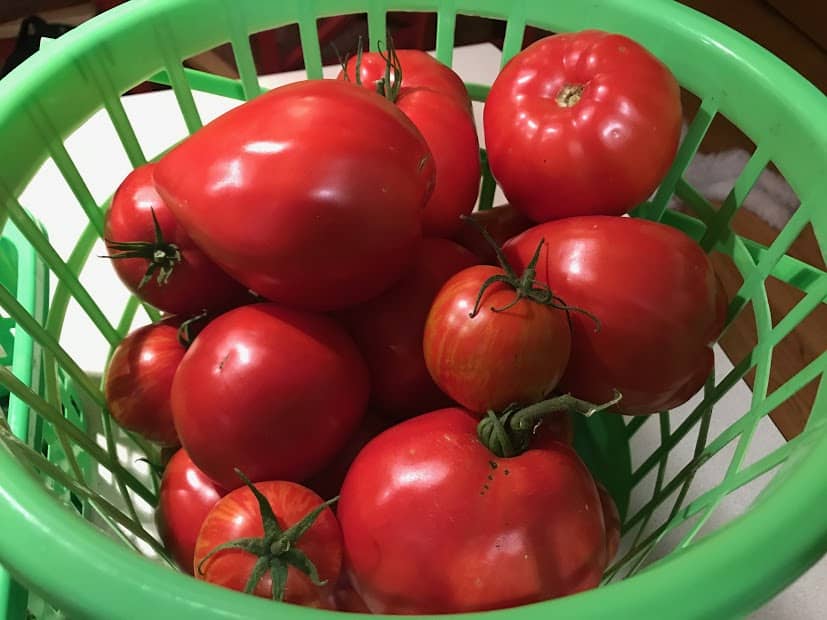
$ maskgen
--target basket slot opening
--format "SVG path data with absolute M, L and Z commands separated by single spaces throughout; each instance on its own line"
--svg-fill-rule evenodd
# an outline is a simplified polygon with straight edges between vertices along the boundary
M 316 34 L 321 50 L 319 76 L 336 77 L 340 71 L 343 63 L 348 59 L 356 55 L 361 44 L 365 53 L 369 48 L 368 17 L 365 13 L 334 16 L 317 20 Z M 384 34 L 380 40 L 384 46 L 386 37 Z M 323 63 L 326 69 L 320 68 Z
M 416 49 L 428 51 L 436 50 L 437 44 L 437 13 L 432 12 L 396 11 L 388 11 L 387 16 L 387 27 L 388 37 L 392 37 L 395 46 L 399 49 Z

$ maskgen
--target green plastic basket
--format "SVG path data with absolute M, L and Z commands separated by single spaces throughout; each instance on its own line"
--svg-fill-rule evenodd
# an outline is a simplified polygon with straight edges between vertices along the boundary
M 507 20 L 503 60 L 519 52 L 527 24 L 557 32 L 599 27 L 634 37 L 662 59 L 701 102 L 672 168 L 655 196 L 634 214 L 675 225 L 700 241 L 704 248 L 729 254 L 745 280 L 730 306 L 730 321 L 744 311 L 754 314 L 759 344 L 722 377 L 711 377 L 689 413 L 679 420 L 665 413 L 644 420 L 610 416 L 577 424 L 577 449 L 614 494 L 624 514 L 624 552 L 599 589 L 561 599 L 485 615 L 512 619 L 571 618 L 719 618 L 743 615 L 773 597 L 827 551 L 827 385 L 827 353 L 823 353 L 773 392 L 768 388 L 774 348 L 827 297 L 827 273 L 785 254 L 806 225 L 811 225 L 824 257 L 827 246 L 827 104 L 824 96 L 776 57 L 724 26 L 669 0 L 513 0 L 135 0 L 92 20 L 34 55 L 0 83 L 0 227 L 6 220 L 0 265 L 0 304 L 15 324 L 15 335 L 2 341 L 5 350 L 13 343 L 13 362 L 0 368 L 0 384 L 11 393 L 9 424 L 0 423 L 0 561 L 11 573 L 0 575 L 0 605 L 14 619 L 32 615 L 107 619 L 146 617 L 183 619 L 284 617 L 296 620 L 332 613 L 279 604 L 213 587 L 171 570 L 157 556 L 163 552 L 134 505 L 155 502 L 157 482 L 117 455 L 116 444 L 126 437 L 106 417 L 98 380 L 87 376 L 59 344 L 68 303 L 74 299 L 113 347 L 130 327 L 139 303 L 131 298 L 120 321 L 110 322 L 98 306 L 94 284 L 84 287 L 78 276 L 100 234 L 105 204 L 98 204 L 64 144 L 67 137 L 97 110 L 104 108 L 133 167 L 146 161 L 120 95 L 146 78 L 171 85 L 190 133 L 201 127 L 193 89 L 245 100 L 261 93 L 248 35 L 283 25 L 298 24 L 308 78 L 322 77 L 317 17 L 367 12 L 371 47 L 385 38 L 387 10 L 437 12 L 436 55 L 451 64 L 457 14 Z M 757 145 L 724 205 L 716 210 L 682 177 L 714 117 L 725 115 Z M 46 158 L 53 160 L 90 222 L 70 256 L 61 256 L 20 205 L 20 194 Z M 768 248 L 733 234 L 729 224 L 762 171 L 772 161 L 802 200 L 788 224 Z M 819 384 L 807 427 L 800 436 L 764 454 L 749 450 L 759 422 L 797 391 L 814 381 Z M 231 44 L 241 79 L 231 80 L 183 68 L 182 60 L 226 42 Z M 733 492 L 770 472 L 772 480 L 738 518 L 710 530 L 713 515 Z M 753 369 L 755 374 L 751 404 L 733 424 L 717 430 L 715 415 L 728 391 Z M 801 301 L 782 318 L 771 317 L 765 283 L 772 276 L 802 291 Z M 692 485 L 694 473 L 728 448 L 732 451 L 717 485 L 700 491 Z M 695 435 L 690 458 L 674 476 L 666 466 L 680 442 Z M 645 424 L 658 424 L 660 443 L 628 450 Z M 644 505 L 630 509 L 629 498 L 638 486 L 655 480 Z M 697 219 L 665 208 L 674 194 L 692 206 Z M 36 264 L 46 265 L 58 284 L 45 304 L 45 273 L 37 273 Z M 100 497 L 100 471 L 113 472 L 115 493 Z M 480 208 L 489 208 L 495 184 L 485 173 Z M 468 92 L 482 102 L 488 87 L 470 83 Z M 674 539 L 663 558 L 652 562 L 657 545 Z M 100 447 L 87 427 L 97 429 L 106 440 Z M 156 449 L 139 442 L 151 459 Z M 130 545 L 157 557 L 142 557 Z

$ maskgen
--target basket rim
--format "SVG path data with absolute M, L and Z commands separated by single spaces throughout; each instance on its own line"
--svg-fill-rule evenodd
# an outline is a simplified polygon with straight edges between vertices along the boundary
M 607 586 L 565 598 L 492 613 L 532 619 L 555 612 L 562 616 L 602 617 L 609 608 L 615 613 L 653 617 L 701 617 L 730 611 L 732 616 L 767 600 L 825 551 L 825 524 L 803 522 L 796 515 L 817 513 L 827 502 L 827 485 L 822 474 L 827 469 L 827 425 L 808 426 L 812 445 L 796 462 L 784 464 L 784 481 L 748 512 L 680 553 L 671 555 L 640 574 Z M 0 452 L 0 522 L 15 522 L 15 537 L 0 537 L 0 556 L 22 580 L 65 609 L 85 616 L 134 617 L 134 607 L 116 612 L 136 589 L 155 597 L 145 611 L 178 618 L 201 617 L 209 611 L 226 618 L 247 618 L 273 614 L 273 603 L 216 588 L 171 571 L 131 551 L 104 536 L 83 519 L 66 519 L 66 508 L 17 463 L 4 445 Z M 792 112 L 804 114 L 803 109 L 822 106 L 827 110 L 827 98 L 788 65 L 737 32 L 685 6 L 663 0 L 644 3 L 604 0 L 605 5 L 622 5 L 631 14 L 675 20 L 672 27 L 703 32 L 706 40 L 720 46 L 723 52 L 739 55 L 782 79 L 784 91 L 797 101 Z M 49 71 L 98 44 L 100 40 L 152 14 L 161 15 L 198 0 L 137 1 L 124 4 L 71 31 L 45 53 L 36 54 L 2 80 L 7 91 L 36 89 Z M 324 612 L 292 606 L 281 610 L 297 620 Z M 13 106 L 6 106 L 0 97 L 0 127 L 12 117 Z M 827 148 L 827 126 L 816 126 L 813 130 L 820 144 Z M 773 545 L 772 564 L 763 550 Z M 679 610 L 672 606 L 678 599 L 685 607 Z M 680 596 L 688 590 L 703 596 Z M 13 189 L 0 187 L 15 197 Z M 827 390 L 823 379 L 819 391 Z M 726 582 L 729 590 L 717 587 Z

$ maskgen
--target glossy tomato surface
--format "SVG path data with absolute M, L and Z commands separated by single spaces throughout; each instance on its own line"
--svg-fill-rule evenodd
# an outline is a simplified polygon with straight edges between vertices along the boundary
M 423 235 L 450 238 L 462 227 L 460 216 L 470 214 L 476 204 L 480 183 L 479 144 L 473 119 L 467 114 L 467 110 L 449 96 L 426 88 L 413 88 L 403 87 L 395 103 L 411 120 L 424 137 L 433 156 L 436 172 L 436 180 L 433 192 L 425 207 L 423 218 Z
M 597 489 L 586 467 L 569 446 L 556 440 L 538 441 L 519 457 L 498 458 L 477 440 L 477 416 L 457 407 L 424 414 L 396 425 L 369 443 L 357 457 L 344 483 L 338 509 L 344 539 L 346 563 L 354 587 L 373 613 L 453 613 L 502 608 L 558 597 L 596 586 L 605 567 L 604 525 Z
M 294 307 L 315 310 L 332 310 L 347 307 L 375 296 L 399 279 L 412 261 L 421 239 L 422 211 L 434 186 L 433 159 L 421 134 L 398 108 L 374 92 L 338 80 L 314 80 L 290 84 L 270 91 L 218 117 L 165 155 L 159 162 L 155 174 L 156 185 L 173 212 L 198 245 L 221 266 L 262 297 Z
M 644 48 L 625 36 L 593 30 L 549 36 L 536 42 L 511 59 L 496 78 L 484 107 L 485 140 L 490 168 L 511 204 L 531 219 L 540 222 L 571 216 L 597 214 L 620 215 L 645 200 L 657 187 L 673 161 L 679 140 L 682 120 L 679 84 L 666 66 Z
M 481 300 L 479 312 L 474 318 L 470 316 L 483 285 L 490 277 L 504 273 L 499 267 L 480 265 L 463 270 L 452 277 L 442 288 L 433 303 L 425 325 L 423 345 L 426 365 L 435 383 L 458 403 L 475 412 L 483 413 L 490 409 L 498 411 L 513 403 L 529 404 L 540 400 L 556 386 L 565 371 L 571 350 L 571 336 L 565 311 L 524 299 L 507 310 L 499 310 L 514 301 L 516 291 L 500 281 L 487 288 Z
M 108 411 L 123 428 L 133 431 L 152 441 L 168 446 L 177 445 L 178 439 L 174 425 L 170 398 L 174 376 L 187 350 L 178 342 L 178 322 L 175 318 L 139 328 L 126 336 L 114 351 L 105 374 L 104 393 Z
M 161 482 L 158 506 L 154 515 L 159 534 L 164 545 L 181 569 L 192 574 L 196 540 L 202 524 L 208 513 L 226 491 L 211 480 L 193 464 L 185 450 L 179 449 L 167 463 Z
M 451 404 L 450 400 L 436 385 L 428 372 L 423 353 L 423 332 L 428 314 L 435 297 L 445 282 L 456 273 L 477 263 L 477 258 L 463 247 L 447 239 L 429 238 L 424 240 L 413 265 L 404 278 L 393 287 L 378 297 L 351 309 L 344 315 L 343 319 L 369 366 L 371 373 L 372 402 L 376 408 L 389 418 L 405 418 Z
M 326 316 L 284 308 L 272 303 L 262 303 L 242 307 L 223 314 L 207 325 L 187 352 L 175 376 L 172 389 L 172 402 L 175 424 L 182 444 L 198 467 L 222 486 L 231 489 L 242 484 L 233 469 L 238 467 L 254 482 L 265 480 L 303 480 L 323 468 L 345 444 L 364 414 L 369 392 L 368 370 L 353 341 L 342 328 Z
M 585 400 L 598 403 L 609 401 L 615 388 L 621 392 L 623 398 L 614 409 L 627 414 L 648 414 L 681 405 L 700 389 L 713 366 L 712 344 L 721 333 L 725 319 L 726 303 L 710 261 L 697 243 L 681 231 L 659 223 L 632 218 L 593 216 L 567 219 L 536 226 L 508 242 L 503 249 L 510 263 L 519 269 L 528 263 L 541 238 L 546 240 L 537 265 L 537 276 L 567 303 L 592 312 L 601 322 L 598 332 L 592 319 L 579 313 L 572 312 L 572 355 L 559 388 Z
M 239 549 L 223 550 L 202 562 L 210 551 L 219 545 L 239 538 L 262 537 L 264 533 L 259 505 L 255 497 L 247 486 L 235 490 L 219 500 L 207 516 L 199 533 L 194 558 L 194 570 L 196 577 L 227 588 L 243 591 L 257 559 L 255 555 Z M 333 592 L 340 575 L 342 563 L 342 536 L 338 521 L 330 508 L 325 508 L 305 533 L 295 544 L 315 566 L 321 580 L 327 582 L 324 586 L 314 585 L 308 576 L 293 566 L 289 566 L 283 601 L 306 606 L 330 609 L 334 608 Z M 297 523 L 322 503 L 322 499 L 312 491 L 298 484 L 284 481 L 257 482 L 256 487 L 268 501 L 282 532 Z M 253 591 L 254 595 L 271 598 L 272 578 L 268 570 Z
M 197 247 L 157 192 L 154 183 L 155 163 L 148 163 L 133 170 L 119 186 L 105 217 L 104 235 L 110 256 L 118 255 L 111 243 L 155 243 L 156 237 L 153 214 L 157 220 L 164 243 L 174 245 L 181 260 L 172 266 L 171 276 L 164 282 L 159 284 L 158 271 L 141 286 L 141 282 L 146 273 L 151 261 L 146 258 L 133 258 L 113 259 L 112 263 L 119 277 L 129 289 L 143 300 L 163 311 L 175 314 L 190 315 L 204 310 L 217 311 L 224 310 L 249 300 L 248 290 L 224 272 Z

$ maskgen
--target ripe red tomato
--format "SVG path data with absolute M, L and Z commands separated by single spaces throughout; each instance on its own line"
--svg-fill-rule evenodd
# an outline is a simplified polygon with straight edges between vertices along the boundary
M 168 446 L 177 445 L 178 439 L 173 421 L 170 397 L 174 375 L 186 352 L 178 340 L 178 320 L 166 319 L 160 323 L 144 326 L 126 336 L 114 351 L 105 374 L 104 393 L 109 413 L 124 428 L 135 432 L 150 440 Z
M 511 204 L 536 222 L 578 215 L 600 214 L 621 215 L 647 198 L 659 184 L 675 157 L 682 123 L 679 84 L 666 66 L 639 44 L 622 35 L 590 30 L 584 32 L 560 34 L 541 39 L 512 58 L 498 75 L 487 98 L 484 110 L 485 140 L 490 168 Z
M 424 88 L 447 95 L 456 101 L 470 114 L 471 110 L 471 99 L 463 81 L 451 68 L 443 64 L 426 52 L 413 49 L 399 49 L 394 51 L 402 69 L 402 80 L 406 88 Z M 377 82 L 384 80 L 387 63 L 381 54 L 374 52 L 361 53 L 361 61 L 356 54 L 349 58 L 346 67 L 347 74 L 349 81 L 356 82 L 356 63 L 360 62 L 359 81 L 366 89 L 377 91 Z M 396 80 L 395 71 L 391 67 L 391 79 Z M 340 72 L 336 79 L 343 79 L 343 72 Z
M 247 550 L 235 548 L 221 550 L 208 558 L 208 554 L 220 545 L 242 538 L 266 539 L 263 553 L 272 553 L 271 549 L 281 545 L 273 540 L 289 533 L 291 527 L 297 524 L 324 502 L 312 491 L 298 484 L 284 481 L 268 481 L 255 484 L 270 508 L 278 529 L 271 532 L 265 530 L 259 502 L 249 487 L 239 488 L 231 492 L 217 502 L 204 521 L 197 539 L 194 561 L 194 572 L 197 578 L 231 589 L 244 591 L 258 557 Z M 342 536 L 339 524 L 330 507 L 325 507 L 300 537 L 282 546 L 283 552 L 270 555 L 287 565 L 283 601 L 318 608 L 335 609 L 333 593 L 340 576 L 342 561 Z M 255 595 L 267 598 L 273 597 L 273 579 L 268 563 L 267 569 L 252 591 Z M 292 561 L 298 552 L 313 564 L 323 585 L 314 585 L 308 574 L 297 568 Z
M 451 70 L 423 52 L 412 50 L 404 58 L 415 58 L 413 78 L 409 80 L 408 70 L 400 56 L 403 51 L 392 52 L 387 60 L 377 52 L 362 54 L 360 75 L 367 78 L 361 84 L 374 91 L 376 79 L 383 79 L 387 62 L 394 66 L 397 62 L 402 66 L 401 81 L 395 69 L 391 69 L 391 83 L 385 90 L 386 96 L 398 106 L 422 133 L 433 156 L 436 169 L 436 181 L 433 192 L 425 208 L 423 220 L 423 232 L 424 236 L 451 237 L 462 227 L 461 215 L 468 214 L 473 210 L 479 190 L 480 176 L 479 144 L 473 117 L 468 114 L 470 101 L 461 80 L 462 98 L 452 91 L 455 81 L 446 81 L 445 74 L 458 78 Z M 347 74 L 340 72 L 339 78 L 356 81 L 355 57 L 349 61 Z
M 498 246 L 502 246 L 506 241 L 531 227 L 535 224 L 510 205 L 506 204 L 481 211 L 475 211 L 470 216 L 476 223 L 463 219 L 463 224 L 453 238 L 458 243 L 472 252 L 485 264 L 497 265 L 497 258 L 495 252 L 490 243 L 486 241 L 480 232 L 478 224 L 484 227 Z
M 607 565 L 615 558 L 619 546 L 621 529 L 621 521 L 618 509 L 614 500 L 604 485 L 596 481 L 596 485 L 600 499 L 606 533 L 606 548 L 607 556 L 606 561 Z
M 175 314 L 190 315 L 204 310 L 221 311 L 251 299 L 248 290 L 233 279 L 208 258 L 195 244 L 161 198 L 154 186 L 154 162 L 134 169 L 120 185 L 112 200 L 111 206 L 106 215 L 104 233 L 110 258 L 119 277 L 130 290 L 143 300 L 163 311 Z
M 238 467 L 255 482 L 263 480 L 303 480 L 323 468 L 344 445 L 364 414 L 369 393 L 369 373 L 352 339 L 330 317 L 284 308 L 272 303 L 260 303 L 234 309 L 216 318 L 202 330 L 182 360 L 174 379 L 171 398 L 175 424 L 182 444 L 198 467 L 222 486 L 231 489 L 241 484 L 233 469 Z
M 727 307 L 711 263 L 698 244 L 679 230 L 662 224 L 634 218 L 591 216 L 554 221 L 533 228 L 507 242 L 503 249 L 508 260 L 516 269 L 528 263 L 540 239 L 546 240 L 537 265 L 537 277 L 569 304 L 591 311 L 600 321 L 599 332 L 590 318 L 572 312 L 572 355 L 559 389 L 591 402 L 604 402 L 617 388 L 624 396 L 614 410 L 627 414 L 647 414 L 679 406 L 701 388 L 713 365 L 712 345 L 723 329 Z
M 337 511 L 343 533 L 347 569 L 355 588 L 372 612 L 410 614 L 457 613 L 508 607 L 571 594 L 598 585 L 605 566 L 604 524 L 597 490 L 589 472 L 570 446 L 552 439 L 535 441 L 527 451 L 510 458 L 496 457 L 476 436 L 477 416 L 462 409 L 452 407 L 409 419 L 387 430 L 367 445 L 355 460 L 344 483 Z
M 398 108 L 377 94 L 338 80 L 311 80 L 274 89 L 216 119 L 163 156 L 155 172 L 156 187 L 196 243 L 219 265 L 261 296 L 290 306 L 315 310 L 338 310 L 374 297 L 399 279 L 412 261 L 421 239 L 422 210 L 434 185 L 434 161 L 421 134 Z
M 503 269 L 497 267 L 481 265 L 468 268 L 454 275 L 443 287 L 434 301 L 426 321 L 423 343 L 426 366 L 436 384 L 455 401 L 474 412 L 483 413 L 490 409 L 498 411 L 512 403 L 528 404 L 540 400 L 554 388 L 562 376 L 570 355 L 571 339 L 566 313 L 560 309 L 524 298 L 511 308 L 500 310 L 513 302 L 517 294 L 513 287 L 497 281 L 486 289 L 479 304 L 479 313 L 471 318 L 480 290 L 490 277 L 504 275 Z
M 475 256 L 454 242 L 444 239 L 433 238 L 424 240 L 413 265 L 404 278 L 393 287 L 378 297 L 347 311 L 343 319 L 368 364 L 371 372 L 371 396 L 374 406 L 392 419 L 408 417 L 451 404 L 450 400 L 436 385 L 428 372 L 423 355 L 423 330 L 431 305 L 440 289 L 452 275 L 478 262 Z
M 166 466 L 161 482 L 158 504 L 155 515 L 155 519 L 159 534 L 164 545 L 181 569 L 192 574 L 194 554 L 197 536 L 202 524 L 208 513 L 226 491 L 211 480 L 194 465 L 184 449 L 179 449 L 172 457 Z

